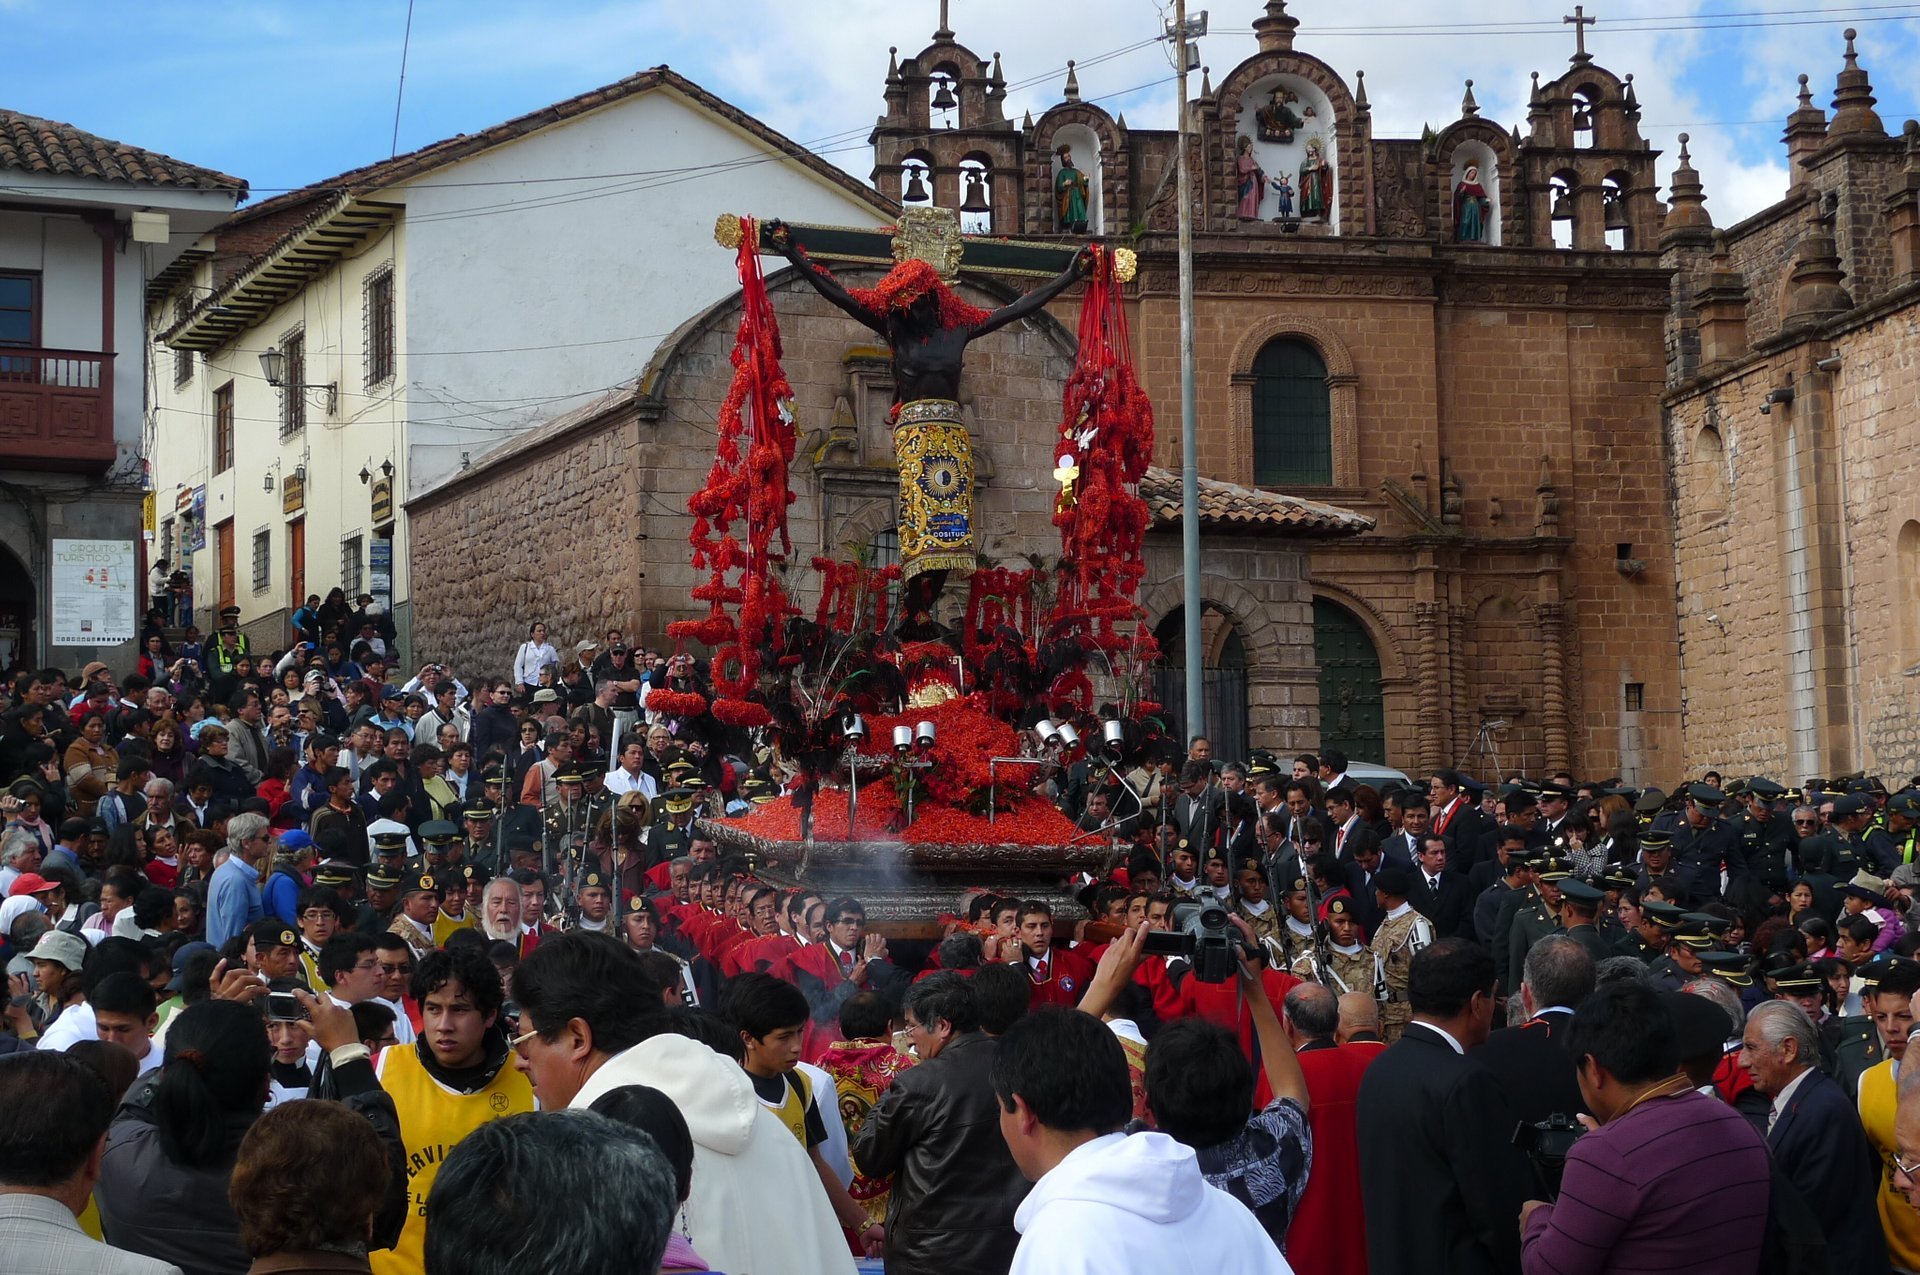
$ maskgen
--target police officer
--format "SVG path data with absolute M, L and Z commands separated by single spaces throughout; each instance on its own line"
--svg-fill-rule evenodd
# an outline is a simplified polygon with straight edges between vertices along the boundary
M 1615 954 L 1614 949 L 1600 932 L 1596 922 L 1605 899 L 1605 892 L 1578 878 L 1568 878 L 1560 883 L 1561 913 L 1566 934 L 1587 950 L 1596 963 Z
M 1381 957 L 1360 942 L 1360 927 L 1352 900 L 1343 894 L 1330 898 L 1325 905 L 1327 939 L 1324 954 L 1311 944 L 1291 963 L 1291 971 L 1296 977 L 1321 983 L 1338 995 L 1359 991 L 1384 1001 L 1387 990 L 1385 967 Z
M 241 609 L 236 605 L 221 607 L 219 628 L 210 641 L 205 644 L 203 661 L 210 675 L 231 674 L 238 659 L 251 657 L 250 639 L 237 628 Z
M 1512 920 L 1505 957 L 1507 976 L 1505 987 L 1510 993 L 1519 988 L 1523 979 L 1525 956 L 1538 939 L 1563 931 L 1561 886 L 1572 877 L 1571 867 L 1564 859 L 1545 856 L 1535 860 L 1535 879 L 1532 902 L 1521 904 Z

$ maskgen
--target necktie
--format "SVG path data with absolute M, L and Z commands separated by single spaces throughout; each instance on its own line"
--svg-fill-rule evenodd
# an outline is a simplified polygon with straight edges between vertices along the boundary
M 1044 959 L 1035 963 L 1034 970 L 1034 977 L 1036 982 L 1045 982 L 1047 978 L 1047 963 Z
M 839 962 L 842 973 L 849 975 L 854 963 L 853 956 L 850 951 L 843 951 L 839 953 Z
M 1428 879 L 1429 891 L 1437 895 L 1439 888 L 1439 882 L 1440 878 L 1437 874 Z
M 1779 1111 L 1778 1106 L 1770 1106 L 1768 1114 L 1767 1125 L 1767 1132 L 1770 1135 L 1778 1119 Z

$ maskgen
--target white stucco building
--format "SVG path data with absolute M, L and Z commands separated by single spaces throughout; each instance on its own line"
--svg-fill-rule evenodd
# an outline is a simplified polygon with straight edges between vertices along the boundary
M 732 211 L 836 225 L 871 226 L 891 220 L 895 206 L 851 177 L 666 68 L 657 68 L 501 124 L 344 174 L 243 210 L 202 239 L 197 270 L 149 312 L 155 342 L 192 360 L 191 373 L 157 375 L 162 543 L 189 546 L 196 616 L 203 626 L 221 600 L 236 602 L 257 650 L 285 644 L 287 615 L 310 593 L 370 591 L 392 606 L 405 650 L 409 633 L 406 498 L 526 429 L 635 376 L 675 327 L 737 287 L 732 256 L 712 242 L 715 216 Z M 280 379 L 305 389 L 270 383 L 260 356 L 271 348 L 283 355 Z
M 186 246 L 229 214 L 247 187 L 240 179 L 15 110 L 0 111 L 0 389 L 0 669 L 16 661 L 78 668 L 97 657 L 129 670 L 145 585 L 146 548 L 142 542 L 142 500 L 150 455 L 143 308 L 148 293 L 171 286 Z

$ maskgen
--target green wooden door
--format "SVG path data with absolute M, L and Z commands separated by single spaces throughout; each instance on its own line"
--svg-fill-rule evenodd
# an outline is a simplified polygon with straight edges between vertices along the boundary
M 1352 760 L 1387 763 L 1379 656 L 1366 629 L 1349 611 L 1332 601 L 1314 599 L 1315 656 L 1319 671 L 1321 749 L 1337 748 Z

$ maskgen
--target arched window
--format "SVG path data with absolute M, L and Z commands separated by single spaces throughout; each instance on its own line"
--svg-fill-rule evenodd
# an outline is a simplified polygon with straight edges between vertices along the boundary
M 1333 477 L 1330 400 L 1326 366 L 1318 351 L 1304 341 L 1282 337 L 1266 343 L 1253 361 L 1252 419 L 1254 484 L 1261 486 L 1330 485 Z

